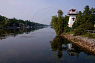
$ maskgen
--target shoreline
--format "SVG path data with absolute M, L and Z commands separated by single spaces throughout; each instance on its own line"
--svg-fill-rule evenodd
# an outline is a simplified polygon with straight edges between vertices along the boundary
M 95 39 L 90 38 L 92 39 L 90 39 L 86 37 L 77 36 L 73 36 L 73 34 L 61 34 L 61 36 L 66 38 L 67 39 L 71 42 L 75 44 L 80 48 L 91 54 L 95 55 Z

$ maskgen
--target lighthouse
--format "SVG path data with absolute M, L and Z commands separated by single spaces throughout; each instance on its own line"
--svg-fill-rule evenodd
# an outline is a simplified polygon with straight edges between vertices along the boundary
M 72 27 L 72 26 L 76 19 L 76 15 L 78 14 L 78 10 L 77 12 L 76 9 L 71 9 L 71 11 L 70 9 L 68 13 L 69 17 L 68 27 Z

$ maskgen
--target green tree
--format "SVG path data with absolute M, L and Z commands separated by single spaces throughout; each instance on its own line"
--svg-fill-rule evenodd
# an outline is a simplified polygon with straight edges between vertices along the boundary
M 56 14 L 56 16 L 52 16 L 51 22 L 50 25 L 53 25 L 53 29 L 54 28 L 57 35 L 59 35 L 64 32 L 64 28 L 67 26 L 68 22 L 69 16 L 64 15 L 66 16 L 64 17 L 63 18 L 63 14 L 62 10 L 58 10 L 57 14 L 58 12 L 58 18 Z
M 3 16 L 0 15 L 0 26 L 3 26 L 5 22 L 5 21 L 7 18 Z
M 74 30 L 76 27 L 77 29 L 80 28 L 84 28 L 86 30 L 93 30 L 94 28 L 94 23 L 95 19 L 94 16 L 95 18 L 94 12 L 94 8 L 92 6 L 91 10 L 87 4 L 84 8 L 83 15 L 81 11 L 79 11 L 78 16 L 77 14 L 76 20 L 73 25 Z
M 67 27 L 69 18 L 70 17 L 65 15 L 65 17 L 63 17 L 64 21 L 64 27 Z
M 94 16 L 95 12 L 95 8 L 91 7 L 93 8 L 90 9 L 92 15 L 93 14 Z
M 91 13 L 90 9 L 88 5 L 87 5 L 83 8 L 86 10 L 83 11 L 83 15 L 87 15 L 91 14 Z
M 62 10 L 58 10 L 57 14 L 58 12 L 58 32 L 57 32 L 59 36 L 64 30 L 64 25 L 63 14 Z
M 86 34 L 86 32 L 84 28 L 78 28 L 78 29 L 74 31 L 74 35 L 82 35 Z
M 5 17 L 0 15 L 0 27 L 5 26 L 5 27 L 9 26 L 13 27 L 11 26 L 21 26 L 23 24 L 27 26 L 27 25 L 32 26 L 30 25 L 35 26 L 39 26 L 37 25 L 41 26 L 45 24 L 43 24 L 32 22 L 29 20 L 24 20 L 26 21 L 19 19 L 19 20 L 14 17 L 15 18 L 9 19 Z M 20 24 L 19 25 L 19 23 L 20 23 Z
M 5 22 L 6 23 L 3 25 L 8 26 L 10 25 L 10 23 L 9 19 L 6 19 Z
M 49 24 L 54 26 L 53 27 L 55 30 L 57 35 L 60 35 L 64 30 L 64 25 L 63 12 L 61 10 L 57 10 L 59 11 L 56 13 L 58 13 L 58 17 L 56 16 L 52 16 L 51 23 Z
M 23 26 L 23 23 L 19 23 L 19 26 Z
M 57 35 L 58 27 L 58 17 L 56 16 L 52 16 L 51 22 L 51 26 L 52 24 L 54 29 L 55 29 Z
M 72 28 L 75 28 L 81 25 L 82 23 L 82 12 L 80 10 L 77 16 L 76 15 L 76 20 L 73 25 Z

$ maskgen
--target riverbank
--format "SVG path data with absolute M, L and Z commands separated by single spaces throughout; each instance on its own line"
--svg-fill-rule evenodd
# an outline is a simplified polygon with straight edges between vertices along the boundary
M 67 34 L 65 33 L 60 35 L 66 38 L 70 41 L 75 44 L 79 47 L 83 49 L 89 53 L 94 54 L 95 56 L 95 39 L 91 38 L 90 40 L 88 37 L 74 36 L 72 35 L 74 34 Z

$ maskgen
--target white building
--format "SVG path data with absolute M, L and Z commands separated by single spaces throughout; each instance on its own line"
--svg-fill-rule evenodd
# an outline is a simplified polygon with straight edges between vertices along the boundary
M 69 17 L 68 27 L 72 27 L 72 26 L 76 19 L 76 15 L 78 14 L 78 10 L 77 12 L 76 9 L 71 9 L 71 11 L 70 9 L 68 13 Z

